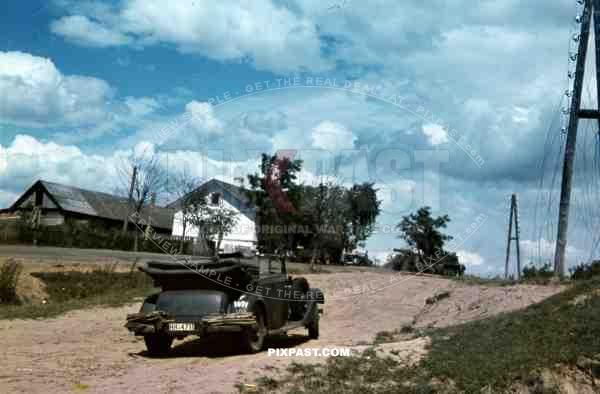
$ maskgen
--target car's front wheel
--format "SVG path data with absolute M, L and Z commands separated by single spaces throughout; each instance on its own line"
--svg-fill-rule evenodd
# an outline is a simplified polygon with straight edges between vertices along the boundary
M 149 355 L 153 357 L 163 357 L 167 355 L 171 347 L 174 338 L 167 335 L 163 333 L 157 333 L 153 334 L 148 334 L 144 336 L 144 339 Z
M 267 331 L 265 323 L 265 318 L 264 314 L 260 308 L 256 308 L 258 309 L 254 312 L 256 321 L 256 329 L 249 328 L 244 330 L 242 333 L 242 344 L 245 350 L 251 353 L 256 353 L 261 351 L 263 347 Z

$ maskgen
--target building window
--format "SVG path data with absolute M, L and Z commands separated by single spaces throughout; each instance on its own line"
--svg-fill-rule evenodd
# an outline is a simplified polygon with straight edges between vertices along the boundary
M 211 205 L 216 206 L 220 204 L 221 196 L 221 194 L 219 193 L 213 193 L 211 196 Z

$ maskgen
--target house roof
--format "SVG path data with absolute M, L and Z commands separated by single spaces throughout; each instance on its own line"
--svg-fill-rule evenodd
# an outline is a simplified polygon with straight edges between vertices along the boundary
M 133 213 L 126 198 L 113 195 L 101 192 L 86 190 L 62 184 L 39 180 L 24 193 L 7 211 L 16 211 L 22 203 L 27 200 L 32 191 L 41 186 L 46 192 L 54 204 L 60 209 L 64 211 L 90 216 L 113 220 L 122 221 L 125 216 Z M 151 215 L 152 227 L 171 230 L 173 221 L 174 209 L 157 207 L 151 208 L 145 205 L 140 213 L 141 218 L 147 222 Z
M 190 194 L 203 193 L 201 194 L 221 193 L 223 199 L 233 206 L 250 219 L 254 221 L 256 216 L 256 207 L 247 196 L 245 190 L 241 187 L 234 185 L 215 179 L 211 179 L 201 185 Z M 166 206 L 167 208 L 176 209 L 181 209 L 182 201 L 186 198 L 183 197 Z

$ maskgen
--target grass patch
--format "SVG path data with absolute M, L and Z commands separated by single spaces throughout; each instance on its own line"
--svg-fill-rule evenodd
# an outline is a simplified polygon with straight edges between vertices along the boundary
M 20 305 L 0 304 L 0 319 L 35 318 L 45 318 L 55 316 L 74 309 L 81 309 L 99 305 L 119 306 L 130 302 L 136 297 L 140 297 L 149 294 L 153 288 L 152 280 L 146 274 L 132 270 L 128 272 L 115 272 L 114 265 L 88 272 L 73 271 L 63 272 L 43 272 L 31 274 L 44 282 L 49 297 L 47 304 L 24 304 Z
M 395 331 L 381 331 L 376 334 L 374 341 L 375 344 L 394 342 L 399 332 L 398 330 L 393 330 Z
M 517 381 L 530 386 L 534 372 L 544 368 L 553 368 L 558 364 L 575 365 L 580 357 L 593 357 L 600 353 L 600 279 L 593 279 L 576 285 L 538 304 L 525 309 L 453 327 L 432 330 L 427 333 L 432 339 L 431 348 L 426 358 L 416 367 L 403 367 L 390 358 L 377 357 L 372 350 L 358 356 L 330 358 L 325 365 L 313 365 L 291 366 L 277 385 L 279 391 L 294 393 L 326 393 L 331 392 L 364 393 L 479 393 L 487 386 L 494 392 L 504 392 Z M 385 342 L 394 332 L 380 332 L 374 342 Z M 578 303 L 572 301 L 577 298 L 584 300 Z M 268 392 L 268 387 L 263 387 L 262 392 Z M 269 381 L 269 386 L 273 387 L 274 383 Z
M 513 279 L 506 279 L 498 277 L 490 278 L 483 278 L 478 276 L 472 275 L 464 275 L 461 277 L 457 277 L 453 279 L 456 281 L 465 284 L 470 285 L 474 285 L 481 286 L 483 285 L 488 286 L 511 286 L 517 284 L 517 281 Z
M 74 391 L 85 391 L 89 390 L 90 386 L 86 384 L 82 383 L 75 383 L 73 387 Z
M 9 259 L 0 266 L 0 304 L 17 304 L 20 302 L 16 290 L 18 280 L 22 270 L 22 264 L 10 259 Z
M 258 391 L 262 393 L 271 392 L 275 387 L 277 391 L 297 394 L 312 393 L 323 394 L 327 393 L 368 394 L 417 393 L 437 393 L 429 384 L 426 376 L 417 376 L 418 370 L 414 368 L 405 368 L 390 358 L 377 357 L 373 349 L 367 349 L 361 354 L 348 357 L 329 358 L 325 365 L 292 363 L 287 370 L 287 375 L 276 383 L 270 381 L 266 387 L 258 382 Z
M 571 301 L 579 295 L 588 294 L 600 287 L 600 280 L 593 280 L 571 288 L 523 311 L 514 312 L 483 320 L 435 331 L 431 351 L 422 366 L 436 376 L 447 376 L 455 380 L 459 387 L 468 392 L 473 392 L 488 384 L 503 390 L 516 380 L 526 380 L 533 369 L 553 366 L 558 363 L 575 364 L 578 356 L 591 356 L 600 352 L 600 297 L 590 297 L 584 304 L 574 305 Z

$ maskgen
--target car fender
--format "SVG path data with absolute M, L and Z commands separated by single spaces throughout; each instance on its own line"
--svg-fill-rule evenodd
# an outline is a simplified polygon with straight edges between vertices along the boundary
M 265 316 L 264 316 L 268 321 L 268 315 L 269 311 L 267 305 L 262 296 L 258 295 L 250 295 L 248 298 L 248 304 L 247 311 L 253 311 L 257 309 L 255 308 L 261 308 Z

